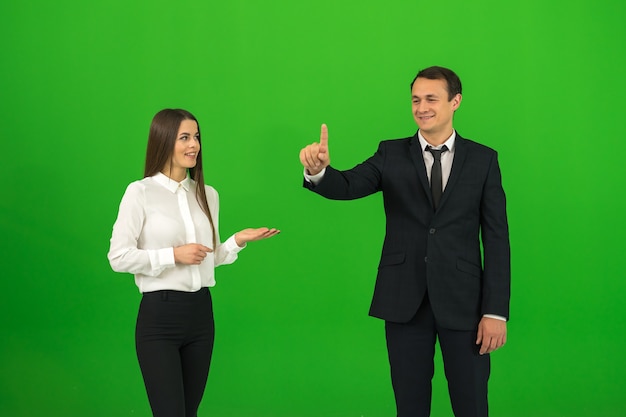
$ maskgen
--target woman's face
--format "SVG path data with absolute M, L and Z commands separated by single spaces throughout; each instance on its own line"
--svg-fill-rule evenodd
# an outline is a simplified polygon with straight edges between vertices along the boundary
M 193 120 L 183 120 L 179 127 L 173 152 L 170 161 L 170 166 L 165 168 L 163 173 L 169 176 L 176 181 L 181 181 L 187 176 L 187 169 L 195 167 L 200 149 L 199 132 L 197 122 Z

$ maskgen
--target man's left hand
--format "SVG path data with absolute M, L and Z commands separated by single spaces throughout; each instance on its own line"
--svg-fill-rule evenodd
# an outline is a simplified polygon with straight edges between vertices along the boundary
M 493 352 L 503 346 L 506 342 L 506 336 L 507 332 L 506 321 L 488 317 L 483 317 L 478 326 L 478 330 L 476 344 L 481 345 L 479 353 L 482 355 Z

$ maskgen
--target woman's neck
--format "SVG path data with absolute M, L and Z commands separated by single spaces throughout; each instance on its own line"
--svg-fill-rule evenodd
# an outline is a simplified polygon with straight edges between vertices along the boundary
M 187 174 L 186 170 L 171 170 L 167 168 L 160 172 L 172 180 L 173 180 L 180 183 L 181 182 L 187 177 Z

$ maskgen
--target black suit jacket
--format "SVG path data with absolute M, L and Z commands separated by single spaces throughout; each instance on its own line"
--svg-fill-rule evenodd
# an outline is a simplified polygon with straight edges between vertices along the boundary
M 340 171 L 328 166 L 322 180 L 315 186 L 305 180 L 304 186 L 329 199 L 345 200 L 359 198 L 381 191 L 383 196 L 386 219 L 386 231 L 370 313 L 372 316 L 395 322 L 406 322 L 413 318 L 427 291 L 438 325 L 454 330 L 474 330 L 483 314 L 495 314 L 509 318 L 510 278 L 510 251 L 505 196 L 501 183 L 501 175 L 495 150 L 456 135 L 453 163 L 449 179 L 436 212 L 433 207 L 429 183 L 417 134 L 408 138 L 382 141 L 374 155 L 350 170 Z

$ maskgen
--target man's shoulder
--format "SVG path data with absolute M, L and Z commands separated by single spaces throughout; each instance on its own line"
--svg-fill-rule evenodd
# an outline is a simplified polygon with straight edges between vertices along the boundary
M 485 153 L 496 153 L 496 150 L 488 146 L 470 139 L 462 137 L 457 133 L 455 146 L 463 147 L 468 151 L 474 152 Z
M 409 137 L 401 138 L 385 139 L 380 141 L 379 147 L 398 148 L 403 148 L 412 144 L 416 138 L 414 135 Z

